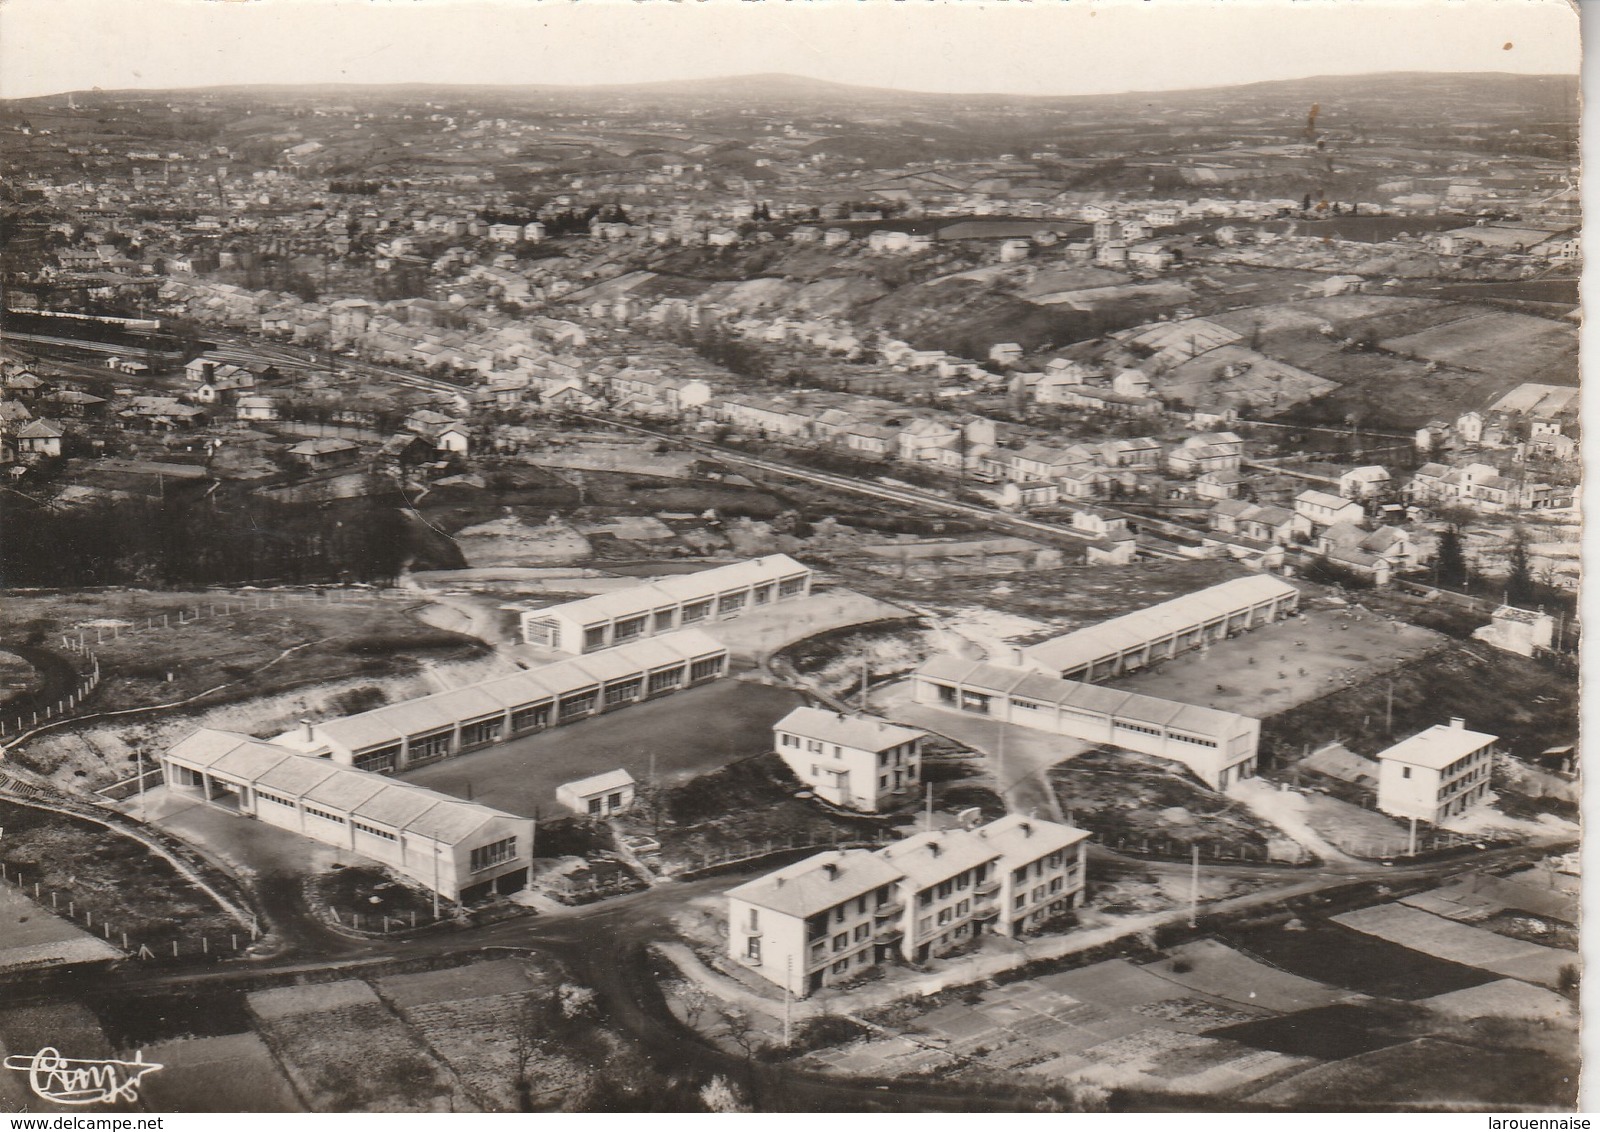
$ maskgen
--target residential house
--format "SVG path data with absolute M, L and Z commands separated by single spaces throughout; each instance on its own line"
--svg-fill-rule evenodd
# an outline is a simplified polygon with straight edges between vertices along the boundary
M 15 449 L 20 457 L 59 457 L 62 453 L 62 441 L 66 434 L 60 424 L 48 418 L 40 418 L 21 424 L 12 434 Z
M 1379 753 L 1378 809 L 1393 816 L 1416 819 L 1440 826 L 1486 800 L 1490 791 L 1497 736 L 1465 729 L 1464 719 L 1457 717 L 1399 742 Z
M 1387 490 L 1392 478 L 1387 469 L 1381 466 L 1362 466 L 1343 472 L 1339 479 L 1339 494 L 1344 498 L 1358 500 L 1367 500 L 1377 498 Z
M 1295 533 L 1308 538 L 1318 531 L 1340 523 L 1360 524 L 1366 516 L 1362 505 L 1344 497 L 1313 489 L 1299 493 L 1294 502 L 1295 522 Z
M 1238 471 L 1209 471 L 1195 478 L 1194 491 L 1196 498 L 1216 500 L 1237 498 L 1248 481 L 1248 477 Z
M 360 458 L 360 449 L 353 441 L 328 437 L 305 440 L 289 448 L 287 453 L 309 470 L 313 471 L 350 465 Z
M 927 733 L 866 715 L 849 715 L 818 708 L 798 707 L 773 725 L 774 749 L 795 774 L 826 803 L 847 809 L 873 813 L 893 806 L 898 799 L 921 790 L 921 744 Z

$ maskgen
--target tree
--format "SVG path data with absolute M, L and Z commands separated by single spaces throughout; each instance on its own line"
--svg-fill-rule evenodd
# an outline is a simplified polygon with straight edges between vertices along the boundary
M 1505 590 L 1507 603 L 1513 605 L 1526 605 L 1532 602 L 1534 595 L 1529 535 L 1525 528 L 1519 526 L 1513 531 L 1508 548 L 1508 571 Z
M 1461 528 L 1458 522 L 1450 522 L 1440 536 L 1437 558 L 1437 582 L 1446 586 L 1465 586 L 1470 578 L 1470 571 L 1461 541 Z

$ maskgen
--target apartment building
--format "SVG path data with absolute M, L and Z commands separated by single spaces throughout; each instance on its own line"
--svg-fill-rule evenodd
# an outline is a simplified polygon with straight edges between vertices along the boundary
M 167 789 L 198 798 L 209 806 L 258 820 L 384 864 L 448 899 L 468 903 L 497 893 L 507 894 L 526 887 L 534 848 L 535 821 L 383 776 L 351 768 L 244 735 L 212 729 L 198 729 L 160 756 Z
M 1489 792 L 1497 736 L 1468 730 L 1459 716 L 1406 739 L 1379 754 L 1378 809 L 1393 816 L 1423 820 L 1438 825 L 1483 801 Z
M 522 613 L 522 631 L 525 642 L 572 655 L 587 655 L 641 639 L 735 617 L 763 607 L 809 596 L 813 571 L 786 555 L 777 554 L 688 574 L 670 576 L 621 590 Z
M 901 938 L 904 904 L 899 895 L 900 872 L 878 854 L 867 850 L 846 850 L 821 853 L 727 891 L 730 956 L 799 997 L 845 981 L 892 957 Z
M 774 749 L 796 776 L 828 804 L 872 813 L 893 804 L 894 799 L 921 787 L 921 744 L 927 733 L 868 715 L 851 715 L 810 707 L 797 707 L 773 726 Z
M 1087 831 L 1011 814 L 979 828 L 922 832 L 877 851 L 853 850 L 825 852 L 727 891 L 730 957 L 798 996 L 859 977 L 873 967 L 898 960 L 923 965 L 987 932 L 1018 937 L 1083 902 Z

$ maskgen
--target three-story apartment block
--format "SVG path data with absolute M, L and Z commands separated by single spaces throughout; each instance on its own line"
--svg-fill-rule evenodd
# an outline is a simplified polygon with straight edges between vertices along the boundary
M 1088 832 L 1051 822 L 1011 815 L 975 829 L 954 829 L 920 833 L 875 852 L 857 850 L 825 852 L 727 891 L 730 957 L 798 996 L 857 978 L 875 966 L 895 961 L 925 964 L 988 932 L 1015 937 L 1037 930 L 1050 919 L 1082 903 L 1086 888 L 1084 853 Z

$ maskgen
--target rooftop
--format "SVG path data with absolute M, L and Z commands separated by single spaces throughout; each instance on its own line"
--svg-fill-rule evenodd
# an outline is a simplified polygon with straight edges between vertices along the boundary
M 1497 741 L 1499 736 L 1467 730 L 1459 719 L 1449 724 L 1438 724 L 1406 739 L 1379 753 L 1378 758 L 1438 770 Z
M 773 725 L 775 731 L 785 731 L 837 745 L 872 751 L 879 751 L 921 738 L 927 732 L 894 724 L 880 718 L 868 715 L 849 715 L 813 707 L 798 707 Z

